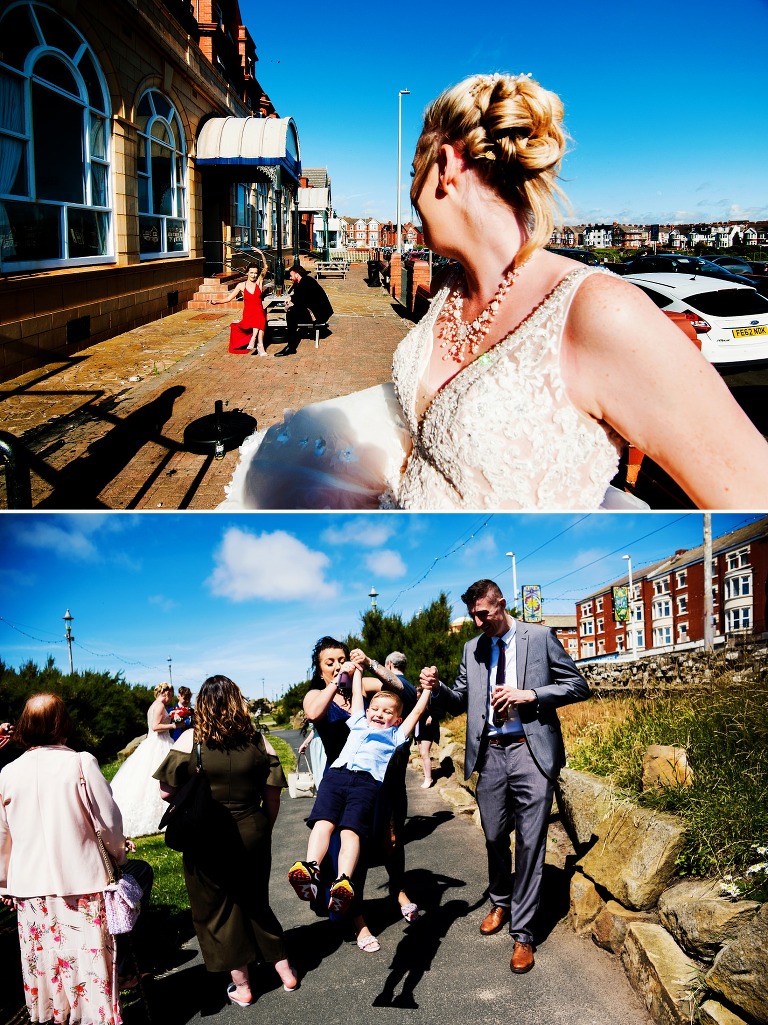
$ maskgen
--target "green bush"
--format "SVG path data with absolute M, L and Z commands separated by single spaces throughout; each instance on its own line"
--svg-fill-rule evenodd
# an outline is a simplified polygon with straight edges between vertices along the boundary
M 136 736 L 147 733 L 146 713 L 155 696 L 149 687 L 128 685 L 119 672 L 115 674 L 86 670 L 65 675 L 55 667 L 51 657 L 42 669 L 30 660 L 16 671 L 0 660 L 0 690 L 3 696 L 3 718 L 13 722 L 17 720 L 28 698 L 35 693 L 50 692 L 60 695 L 64 701 L 75 726 L 74 735 L 68 739 L 72 748 L 89 750 L 101 761 L 113 759 L 119 750 Z

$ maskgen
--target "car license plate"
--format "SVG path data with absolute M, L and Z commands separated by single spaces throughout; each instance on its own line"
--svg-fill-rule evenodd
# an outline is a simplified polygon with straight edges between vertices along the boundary
M 762 326 L 749 327 L 737 329 L 733 329 L 733 338 L 744 338 L 768 335 L 768 326 Z

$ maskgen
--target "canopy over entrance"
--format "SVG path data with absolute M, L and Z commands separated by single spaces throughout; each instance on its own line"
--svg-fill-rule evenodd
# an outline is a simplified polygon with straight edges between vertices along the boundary
M 196 150 L 196 162 L 198 166 L 237 169 L 245 172 L 266 166 L 275 166 L 281 168 L 297 183 L 301 171 L 299 141 L 295 124 L 291 118 L 239 118 L 233 116 L 224 118 L 212 118 L 205 123 L 198 138 Z
M 321 213 L 330 209 L 330 190 L 327 188 L 308 187 L 306 188 L 300 187 L 298 191 L 298 208 L 300 213 Z

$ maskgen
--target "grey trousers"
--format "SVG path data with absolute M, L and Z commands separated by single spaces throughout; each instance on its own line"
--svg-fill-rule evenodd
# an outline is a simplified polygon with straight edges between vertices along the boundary
M 517 941 L 533 943 L 532 924 L 539 902 L 546 847 L 547 825 L 553 797 L 554 785 L 539 769 L 531 756 L 527 743 L 516 743 L 504 748 L 487 746 L 480 759 L 476 796 L 488 855 L 489 893 L 491 903 L 510 909 L 510 934 Z M 512 874 L 510 835 L 515 829 L 515 855 L 514 878 Z

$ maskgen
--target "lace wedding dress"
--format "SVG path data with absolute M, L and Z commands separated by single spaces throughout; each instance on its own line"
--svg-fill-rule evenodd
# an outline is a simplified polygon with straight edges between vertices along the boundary
M 581 266 L 566 276 L 513 331 L 453 377 L 438 391 L 420 418 L 416 414 L 419 390 L 432 351 L 434 326 L 453 283 L 449 281 L 434 297 L 429 312 L 399 345 L 393 360 L 393 383 L 307 407 L 272 428 L 246 441 L 223 508 L 292 509 L 396 508 L 418 510 L 466 510 L 493 509 L 566 510 L 606 508 L 648 508 L 644 503 L 609 486 L 618 466 L 622 440 L 609 426 L 596 422 L 579 411 L 568 398 L 560 369 L 561 338 L 571 300 L 582 279 L 598 270 Z
M 169 731 L 157 732 L 152 729 L 152 724 L 155 720 L 155 702 L 147 712 L 148 735 L 125 761 L 112 780 L 111 787 L 114 798 L 122 814 L 124 834 L 133 837 L 157 833 L 160 820 L 167 806 L 160 796 L 160 784 L 152 776 L 173 746 Z M 163 721 L 170 721 L 170 717 L 165 716 Z

